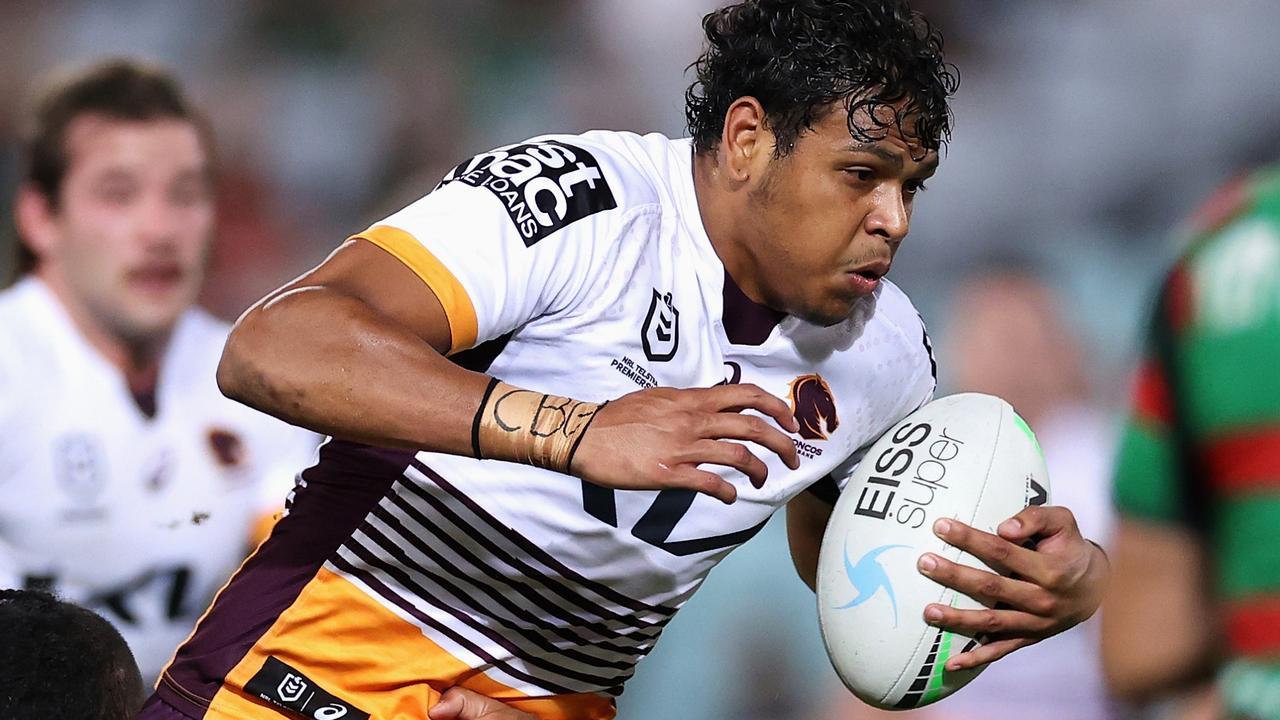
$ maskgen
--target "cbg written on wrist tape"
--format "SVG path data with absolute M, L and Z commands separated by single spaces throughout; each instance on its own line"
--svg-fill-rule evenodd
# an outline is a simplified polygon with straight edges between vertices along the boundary
M 534 392 L 510 385 L 495 378 L 490 382 L 473 423 L 472 439 L 473 453 L 477 458 L 513 461 L 565 473 L 569 472 L 573 457 L 587 428 L 603 404 L 579 401 L 570 398 Z

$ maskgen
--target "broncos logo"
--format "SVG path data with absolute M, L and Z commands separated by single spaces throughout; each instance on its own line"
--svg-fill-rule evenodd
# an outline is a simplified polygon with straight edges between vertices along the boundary
M 807 374 L 795 378 L 790 385 L 790 406 L 800 426 L 799 434 L 804 438 L 812 440 L 827 440 L 830 433 L 836 430 L 839 424 L 834 398 L 829 386 L 821 376 L 816 374 Z

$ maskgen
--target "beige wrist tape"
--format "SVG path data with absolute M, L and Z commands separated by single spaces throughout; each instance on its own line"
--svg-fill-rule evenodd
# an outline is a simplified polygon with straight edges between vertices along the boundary
M 575 452 L 588 426 L 603 405 L 525 390 L 495 379 L 490 382 L 473 422 L 472 435 L 473 454 L 480 459 L 495 459 L 519 462 L 568 474 Z

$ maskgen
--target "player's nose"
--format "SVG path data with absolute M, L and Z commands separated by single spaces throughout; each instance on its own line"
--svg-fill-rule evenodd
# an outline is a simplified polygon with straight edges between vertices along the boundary
M 892 243 L 898 243 L 908 234 L 910 214 L 902 194 L 887 187 L 877 191 L 871 210 L 864 220 L 868 233 L 879 236 Z
M 185 220 L 179 208 L 161 197 L 143 199 L 136 209 L 135 226 L 139 239 L 148 244 L 167 244 L 173 242 L 180 232 Z

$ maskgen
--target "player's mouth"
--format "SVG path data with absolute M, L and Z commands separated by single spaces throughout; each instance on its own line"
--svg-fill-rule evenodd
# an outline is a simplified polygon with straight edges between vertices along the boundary
M 158 262 L 147 264 L 129 271 L 127 275 L 128 282 L 132 286 L 146 294 L 153 295 L 167 294 L 172 292 L 182 284 L 185 278 L 185 273 L 180 264 L 168 262 Z
M 889 271 L 890 261 L 886 260 L 876 260 L 856 267 L 846 272 L 845 276 L 848 286 L 858 295 L 867 295 L 875 291 L 884 275 Z

